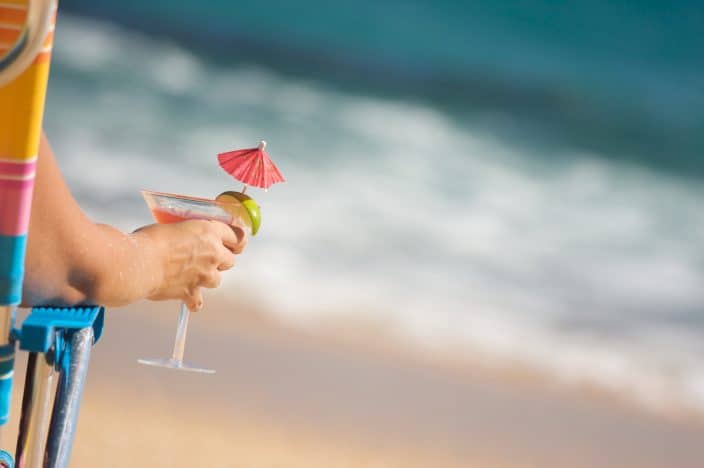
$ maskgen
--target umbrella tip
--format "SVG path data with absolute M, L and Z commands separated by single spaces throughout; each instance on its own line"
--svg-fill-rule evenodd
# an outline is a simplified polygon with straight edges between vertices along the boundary
M 261 140 L 258 146 L 259 151 L 260 150 L 264 150 L 266 146 L 267 142 L 263 140 Z

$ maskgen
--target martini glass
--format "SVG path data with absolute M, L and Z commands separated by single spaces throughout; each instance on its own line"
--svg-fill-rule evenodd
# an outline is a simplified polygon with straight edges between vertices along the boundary
M 174 223 L 190 219 L 202 219 L 219 221 L 229 225 L 236 225 L 249 230 L 241 217 L 231 214 L 237 210 L 227 209 L 227 204 L 208 199 L 143 190 L 141 192 L 156 222 L 162 224 Z M 190 313 L 186 305 L 182 303 L 180 309 L 172 354 L 170 358 L 144 359 L 137 359 L 140 364 L 194 372 L 213 374 L 216 371 L 183 361 L 188 324 Z

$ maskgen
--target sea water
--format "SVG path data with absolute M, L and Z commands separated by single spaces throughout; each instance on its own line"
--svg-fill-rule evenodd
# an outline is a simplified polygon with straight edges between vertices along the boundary
M 623 134 L 635 128 L 643 138 L 608 141 L 601 118 L 587 100 L 566 98 L 549 107 L 530 107 L 534 95 L 515 93 L 512 103 L 483 105 L 472 97 L 456 98 L 474 113 L 433 98 L 413 99 L 413 85 L 408 95 L 371 85 L 359 87 L 284 70 L 266 62 L 206 59 L 171 40 L 137 33 L 104 22 L 62 14 L 59 20 L 45 123 L 62 169 L 75 196 L 93 218 L 130 230 L 152 220 L 138 192 L 143 188 L 206 197 L 239 187 L 217 167 L 217 152 L 255 145 L 262 138 L 289 182 L 252 194 L 262 207 L 263 226 L 221 288 L 223 293 L 258 302 L 292 326 L 310 327 L 331 319 L 373 323 L 393 331 L 399 340 L 421 349 L 481 358 L 490 364 L 521 363 L 573 384 L 587 383 L 623 393 L 655 410 L 678 405 L 704 410 L 704 189 L 696 176 L 704 166 L 693 157 L 703 147 L 696 133 L 697 68 L 672 87 L 650 75 L 632 85 L 653 88 L 642 108 L 653 112 L 631 112 L 628 80 L 605 82 L 592 70 L 594 94 L 606 107 L 602 118 Z M 578 88 L 585 84 L 578 69 L 562 79 Z M 665 141 L 676 141 L 671 159 L 661 159 Z M 513 76 L 517 86 L 538 77 Z M 520 56 L 511 68 L 520 73 Z

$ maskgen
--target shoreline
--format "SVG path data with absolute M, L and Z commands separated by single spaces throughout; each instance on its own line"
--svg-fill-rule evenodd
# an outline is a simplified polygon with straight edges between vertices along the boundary
M 698 467 L 703 456 L 704 425 L 693 419 L 677 420 L 644 412 L 610 398 L 562 387 L 526 373 L 417 359 L 383 339 L 364 339 L 364 329 L 335 334 L 290 329 L 255 308 L 221 301 L 213 293 L 206 300 L 206 309 L 192 318 L 185 358 L 218 371 L 212 376 L 178 372 L 137 365 L 137 357 L 164 357 L 169 353 L 175 327 L 177 304 L 142 303 L 129 308 L 107 311 L 105 334 L 94 350 L 82 407 L 72 466 L 163 466 L 234 466 L 312 468 L 332 466 L 409 467 L 575 467 Z M 17 425 L 20 386 L 16 384 L 12 427 Z M 16 382 L 24 377 L 20 363 Z
M 537 390 L 559 394 L 567 398 L 578 398 L 614 405 L 628 411 L 704 428 L 704 411 L 673 401 L 666 407 L 657 407 L 637 401 L 627 389 L 617 392 L 585 379 L 577 383 L 567 381 L 544 369 L 516 360 L 502 360 L 478 350 L 472 354 L 466 348 L 428 351 L 393 333 L 380 322 L 334 318 L 308 327 L 288 324 L 254 304 L 241 304 L 228 299 L 215 291 L 206 300 L 207 309 L 202 312 L 207 316 L 212 313 L 215 317 L 203 319 L 215 322 L 230 321 L 252 333 L 270 335 L 325 349 L 332 347 L 344 349 L 352 353 L 360 353 L 378 359 L 412 362 L 418 365 L 442 369 L 461 378 L 482 379 L 501 385 L 513 385 L 528 386 Z M 147 319 L 157 318 L 157 314 L 149 314 Z M 228 310 L 236 311 L 232 313 L 222 312 Z

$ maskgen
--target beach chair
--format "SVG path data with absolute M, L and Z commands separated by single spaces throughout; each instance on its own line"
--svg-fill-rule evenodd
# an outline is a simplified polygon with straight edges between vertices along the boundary
M 0 449 L 0 467 L 64 467 L 68 466 L 91 348 L 102 332 L 104 310 L 100 307 L 52 308 L 34 308 L 20 327 L 15 324 L 16 309 L 21 300 L 25 249 L 35 169 L 53 39 L 53 27 L 57 5 L 55 0 L 0 0 Z M 2 439 L 2 427 L 8 423 L 11 401 L 16 347 L 29 353 L 21 410 L 19 430 L 14 459 L 10 454 L 7 440 Z

